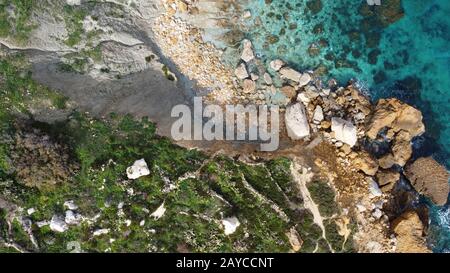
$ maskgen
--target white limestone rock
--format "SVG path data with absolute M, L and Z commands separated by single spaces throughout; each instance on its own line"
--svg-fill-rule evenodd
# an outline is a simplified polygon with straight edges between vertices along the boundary
M 65 223 L 69 225 L 76 225 L 80 224 L 82 220 L 82 216 L 81 215 L 76 213 L 71 210 L 69 210 L 65 212 Z
M 66 231 L 68 229 L 68 225 L 65 223 L 65 219 L 57 215 L 53 215 L 53 216 L 50 222 L 50 228 L 52 231 L 61 233 Z
M 322 107 L 319 104 L 315 109 L 313 117 L 313 121 L 316 123 L 319 123 L 323 121 L 324 119 L 324 115 Z
M 374 179 L 370 178 L 368 178 L 369 180 L 369 191 L 371 195 L 373 198 L 382 196 L 383 193 L 382 192 L 377 183 Z
M 297 103 L 287 107 L 285 115 L 285 120 L 288 136 L 293 140 L 298 140 L 306 137 L 310 135 L 310 128 L 307 117 L 306 112 L 305 106 L 301 103 Z
M 273 83 L 272 77 L 269 75 L 271 74 L 265 73 L 263 77 L 266 84 L 268 85 L 272 85 Z
M 108 229 L 98 229 L 94 231 L 93 236 L 98 236 L 106 234 L 108 234 L 110 230 Z
M 73 200 L 69 200 L 69 201 L 64 202 L 64 207 L 68 208 L 70 210 L 77 210 L 78 208 L 78 207 Z
M 307 85 L 311 82 L 312 78 L 310 74 L 308 73 L 303 73 L 299 80 L 299 87 L 302 87 Z
M 162 203 L 151 215 L 151 217 L 155 218 L 156 220 L 159 219 L 165 214 L 166 210 L 165 206 L 164 205 L 166 204 Z
M 278 72 L 285 64 L 282 60 L 276 59 L 278 60 L 274 60 L 270 62 L 270 65 L 269 63 L 271 69 L 273 69 L 273 70 Z
M 241 63 L 235 70 L 234 72 L 236 77 L 241 80 L 243 80 L 249 77 L 249 75 L 247 71 L 246 67 L 244 63 Z
M 252 42 L 249 40 L 245 39 L 243 42 L 243 49 L 241 57 L 241 59 L 247 63 L 253 60 L 255 57 L 252 47 Z
M 331 129 L 335 134 L 335 139 L 342 142 L 347 144 L 351 147 L 353 147 L 357 142 L 357 127 L 350 122 L 339 118 L 332 118 L 332 124 Z
M 291 68 L 287 67 L 284 68 L 282 68 L 279 70 L 281 77 L 281 78 L 291 80 L 297 83 L 300 83 L 300 80 L 303 74 Z
M 146 176 L 150 174 L 150 171 L 144 159 L 136 160 L 132 167 L 127 168 L 127 175 L 128 179 L 130 179 L 134 180 L 144 176 Z
M 233 216 L 233 217 L 223 219 L 222 222 L 223 227 L 224 225 L 224 231 L 225 235 L 230 235 L 234 233 L 240 225 L 238 218 L 237 218 Z

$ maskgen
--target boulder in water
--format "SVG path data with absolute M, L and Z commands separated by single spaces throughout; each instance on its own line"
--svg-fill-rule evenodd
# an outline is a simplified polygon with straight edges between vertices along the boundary
M 405 175 L 411 183 L 414 188 L 420 193 L 430 198 L 436 205 L 442 206 L 446 204 L 450 189 L 449 188 L 449 180 L 450 176 L 445 167 L 441 165 L 431 157 L 426 158 L 419 158 L 413 163 L 406 167 Z

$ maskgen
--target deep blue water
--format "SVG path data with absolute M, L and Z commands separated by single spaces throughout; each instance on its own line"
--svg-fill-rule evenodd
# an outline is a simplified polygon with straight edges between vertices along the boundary
M 415 142 L 416 156 L 431 155 L 450 168 L 450 0 L 382 0 L 382 7 L 368 7 L 365 0 L 341 0 L 337 1 L 325 0 L 255 0 L 248 3 L 254 19 L 247 22 L 246 35 L 253 41 L 256 51 L 264 60 L 269 61 L 275 58 L 281 58 L 299 69 L 307 70 L 321 68 L 324 79 L 331 76 L 343 84 L 352 79 L 357 80 L 374 100 L 383 97 L 398 97 L 419 108 L 424 114 L 427 131 L 426 135 Z M 429 241 L 436 252 L 450 252 L 450 213 L 449 204 L 441 209 L 429 204 L 431 223 Z

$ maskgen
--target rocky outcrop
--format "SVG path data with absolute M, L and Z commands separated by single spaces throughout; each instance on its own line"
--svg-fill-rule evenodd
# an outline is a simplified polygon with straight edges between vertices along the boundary
M 310 128 L 304 105 L 300 103 L 296 103 L 287 107 L 285 115 L 285 120 L 288 136 L 293 140 L 298 140 L 306 137 L 310 135 Z
M 361 152 L 353 161 L 353 165 L 359 170 L 370 176 L 374 176 L 377 172 L 379 168 L 379 166 L 369 153 L 365 152 Z
M 410 139 L 425 132 L 425 127 L 422 121 L 423 117 L 421 112 L 413 107 L 406 104 L 394 98 L 390 99 L 381 99 L 377 104 L 373 115 L 366 129 L 366 135 L 371 139 L 376 139 L 380 131 L 385 128 L 392 129 L 396 133 L 403 130 L 409 133 Z
M 383 192 L 390 192 L 395 185 L 396 182 L 400 180 L 400 173 L 396 171 L 390 170 L 379 170 L 376 175 L 377 181 Z
M 331 128 L 332 132 L 334 132 L 336 140 L 340 141 L 349 145 L 352 147 L 357 143 L 357 127 L 350 122 L 339 118 L 332 118 L 332 123 Z
M 430 251 L 426 245 L 426 241 L 424 237 L 424 226 L 416 212 L 412 211 L 407 211 L 399 217 L 392 222 L 392 229 L 395 234 L 397 239 L 396 253 L 429 253 Z
M 413 163 L 407 166 L 405 173 L 406 176 L 409 180 L 414 188 L 420 193 L 430 198 L 436 205 L 442 206 L 446 204 L 449 193 L 449 180 L 450 176 L 448 172 L 444 166 L 440 165 L 437 161 L 430 157 L 426 158 L 419 158 Z

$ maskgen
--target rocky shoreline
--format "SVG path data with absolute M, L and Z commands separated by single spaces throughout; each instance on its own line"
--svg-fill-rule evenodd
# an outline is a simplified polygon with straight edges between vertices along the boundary
M 373 105 L 354 83 L 346 87 L 340 87 L 332 80 L 324 84 L 310 72 L 300 72 L 291 68 L 282 60 L 272 60 L 267 68 L 253 51 L 251 41 L 243 39 L 240 48 L 240 60 L 234 69 L 234 91 L 226 90 L 226 93 L 235 95 L 233 101 L 248 104 L 277 104 L 285 109 L 285 123 L 281 127 L 286 129 L 287 136 L 293 141 L 302 141 L 305 145 L 326 146 L 330 147 L 330 153 L 335 148 L 336 162 L 325 161 L 319 157 L 315 159 L 316 166 L 325 175 L 334 177 L 334 187 L 338 193 L 338 199 L 343 207 L 357 219 L 359 231 L 355 238 L 361 252 L 430 252 L 426 245 L 426 228 L 429 224 L 418 217 L 419 212 L 414 210 L 411 200 L 406 201 L 393 213 L 394 188 L 408 179 L 417 191 L 429 198 L 438 205 L 445 205 L 449 191 L 448 183 L 449 175 L 445 168 L 431 158 L 412 159 L 413 152 L 412 140 L 426 132 L 420 111 L 396 99 L 382 99 Z M 226 82 L 230 83 L 230 67 L 216 66 L 220 59 L 221 51 L 215 51 L 216 57 L 212 64 L 222 70 L 221 75 L 226 75 Z M 339 176 L 337 169 L 345 169 L 355 180 L 343 185 L 337 185 L 337 180 L 346 180 Z M 190 60 L 182 57 L 175 63 L 186 64 Z M 226 102 L 232 95 L 226 101 L 219 95 L 215 101 Z M 177 27 L 187 28 L 185 22 Z M 190 12 L 183 8 L 177 12 Z M 430 177 L 439 177 L 435 181 L 431 181 Z M 389 217 L 384 211 L 390 209 Z M 196 41 L 201 37 L 196 35 Z

